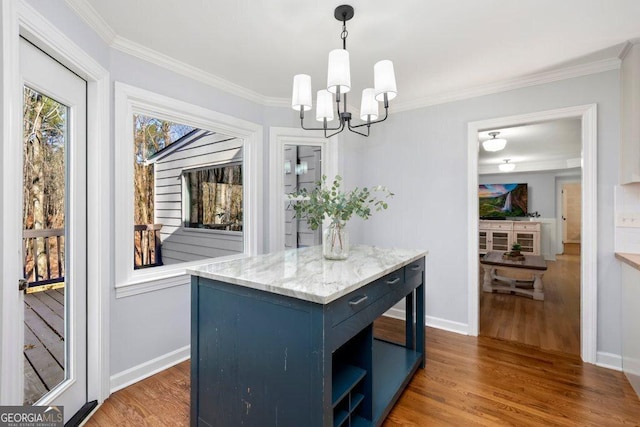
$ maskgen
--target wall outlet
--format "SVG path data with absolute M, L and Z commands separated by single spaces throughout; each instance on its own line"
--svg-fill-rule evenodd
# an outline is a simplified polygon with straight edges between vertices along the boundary
M 640 228 L 640 213 L 634 212 L 628 212 L 624 213 L 616 213 L 616 227 Z

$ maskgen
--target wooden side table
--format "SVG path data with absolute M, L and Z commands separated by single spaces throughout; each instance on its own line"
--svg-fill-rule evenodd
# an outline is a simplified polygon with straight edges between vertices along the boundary
M 480 262 L 484 270 L 483 291 L 488 292 L 498 291 L 499 292 L 508 292 L 520 295 L 529 296 L 536 300 L 544 300 L 543 283 L 542 279 L 544 273 L 547 269 L 546 262 L 542 256 L 536 255 L 524 255 L 525 261 L 515 261 L 503 259 L 503 252 L 492 251 L 483 256 Z M 495 273 L 498 268 L 506 273 L 515 272 L 526 272 L 531 274 L 533 280 L 518 280 L 514 278 L 502 276 L 499 276 Z

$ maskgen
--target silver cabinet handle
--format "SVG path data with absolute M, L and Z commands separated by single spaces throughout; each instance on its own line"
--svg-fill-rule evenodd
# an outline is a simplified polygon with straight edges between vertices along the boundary
M 395 278 L 390 280 L 388 280 L 385 282 L 389 285 L 393 285 L 399 282 L 400 280 L 400 278 L 398 277 Z
M 415 271 L 420 270 L 421 266 L 419 265 L 414 265 L 416 266 L 412 266 L 411 269 L 410 267 L 411 271 Z
M 353 300 L 351 300 L 349 301 L 349 305 L 354 306 L 358 305 L 368 299 L 368 297 L 367 295 L 363 295 L 358 298 Z

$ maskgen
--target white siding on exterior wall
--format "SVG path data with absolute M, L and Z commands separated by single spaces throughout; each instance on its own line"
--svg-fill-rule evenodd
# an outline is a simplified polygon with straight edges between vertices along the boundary
M 243 233 L 234 231 L 191 229 L 183 227 L 182 199 L 183 195 L 182 182 L 182 172 L 207 166 L 222 165 L 232 162 L 243 162 L 243 141 L 218 134 L 211 134 L 188 143 L 179 145 L 176 149 L 158 159 L 155 163 L 155 222 L 161 224 L 162 256 L 163 264 L 172 264 L 187 261 L 230 255 L 243 252 Z

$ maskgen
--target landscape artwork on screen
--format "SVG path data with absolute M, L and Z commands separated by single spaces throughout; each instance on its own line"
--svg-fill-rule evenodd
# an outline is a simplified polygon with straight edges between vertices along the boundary
M 512 183 L 514 184 L 485 184 L 479 185 L 479 217 L 484 218 L 522 217 L 527 215 L 528 197 L 528 189 L 527 184 L 518 183 L 520 184 Z

